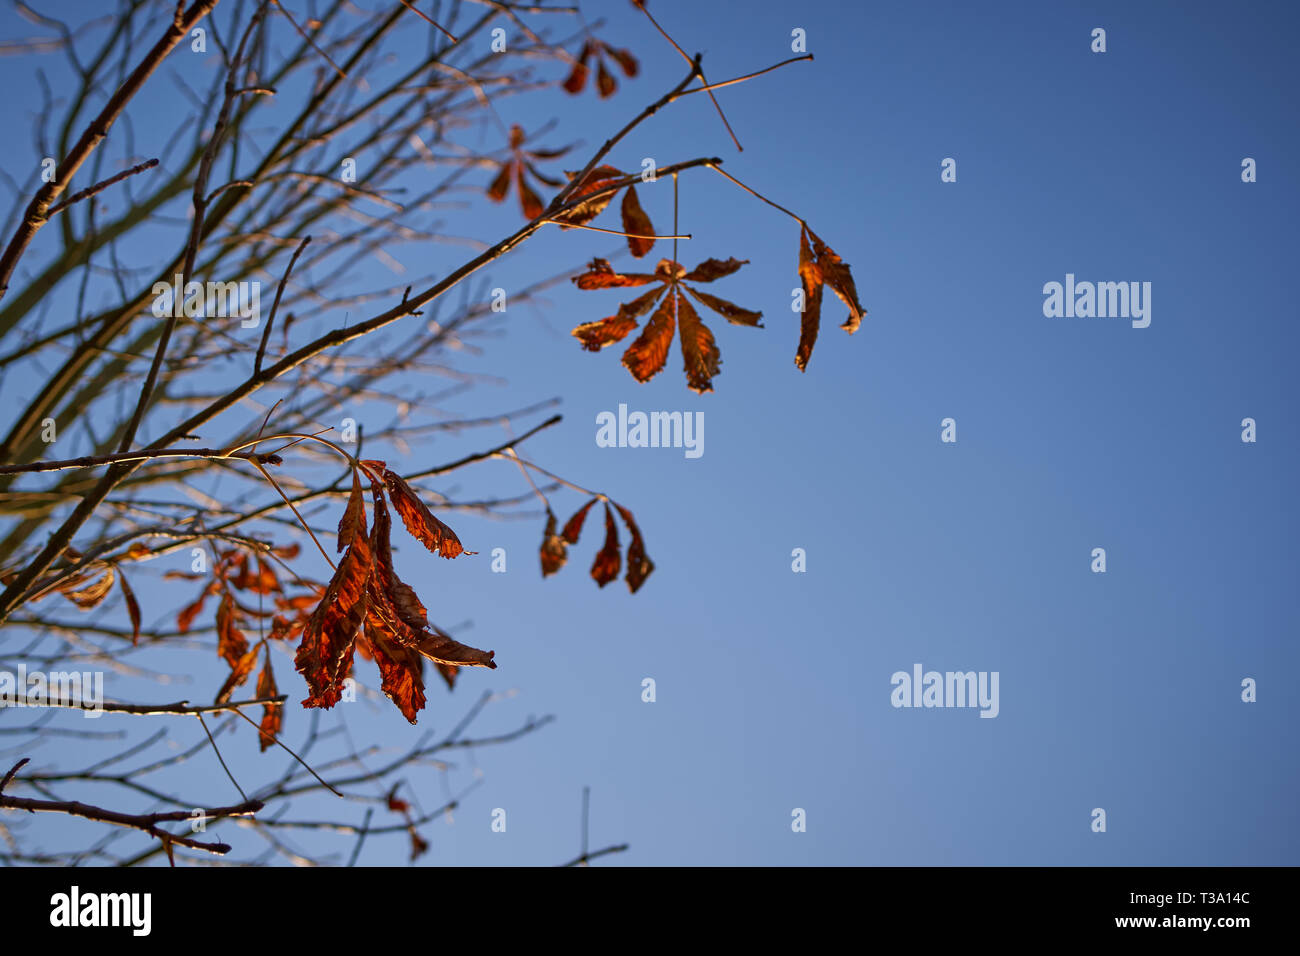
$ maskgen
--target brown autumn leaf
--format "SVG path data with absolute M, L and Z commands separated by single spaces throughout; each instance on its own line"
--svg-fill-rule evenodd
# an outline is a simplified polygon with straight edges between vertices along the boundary
M 439 661 L 435 661 L 434 666 L 442 677 L 447 685 L 449 691 L 454 690 L 454 686 L 459 672 L 459 667 L 455 665 L 450 665 Z
M 373 558 L 367 537 L 358 534 L 345 553 L 319 604 L 305 625 L 302 640 L 295 657 L 295 667 L 306 679 L 310 693 L 302 703 L 304 707 L 333 707 L 341 697 L 342 683 L 349 671 L 356 637 L 366 616 L 367 602 L 366 584 L 370 578 Z
M 639 72 L 639 63 L 629 50 L 621 48 L 616 49 L 607 46 L 606 50 L 618 64 L 627 78 L 635 78 Z
M 689 387 L 698 393 L 712 392 L 712 376 L 719 374 L 720 354 L 712 333 L 702 322 L 692 306 L 678 288 L 673 293 L 677 310 L 685 372 Z
M 857 291 L 849 266 L 808 227 L 807 232 L 811 240 L 819 273 L 823 282 L 833 290 L 849 309 L 849 316 L 840 327 L 850 334 L 857 331 L 866 312 L 859 301 Z
M 521 202 L 521 208 L 526 219 L 532 220 L 541 216 L 545 208 L 540 198 L 527 182 L 526 175 L 526 164 L 516 164 L 516 182 Z
M 359 472 L 354 468 L 352 475 L 352 488 L 346 508 L 338 526 L 338 536 L 337 552 L 340 553 L 351 544 L 359 530 L 364 531 L 365 516 L 363 495 Z
M 527 181 L 530 175 L 545 184 L 553 185 L 560 182 L 544 175 L 537 169 L 536 162 L 558 158 L 568 152 L 569 147 L 558 149 L 524 149 L 526 136 L 521 126 L 514 123 L 509 132 L 510 158 L 500 163 L 498 171 L 484 192 L 492 202 L 502 202 L 508 194 L 512 183 L 516 185 L 523 213 L 529 220 L 538 218 L 544 210 L 544 205 Z
M 566 229 L 587 224 L 607 208 L 618 191 L 617 189 L 594 195 L 620 181 L 627 178 L 627 174 L 610 165 L 599 165 L 588 172 L 566 200 L 566 205 L 577 202 L 572 207 L 554 216 L 553 220 Z M 565 172 L 571 183 L 580 172 Z
M 423 675 L 423 663 L 420 654 L 412 648 L 404 647 L 392 640 L 382 627 L 376 628 L 367 623 L 366 635 L 372 655 L 381 675 L 381 690 L 395 704 L 406 719 L 413 724 L 417 723 L 418 712 L 423 709 L 426 703 Z
M 655 236 L 655 230 L 648 216 L 640 205 L 635 186 L 630 185 L 625 192 L 621 207 L 623 232 L 631 234 L 627 237 L 629 249 L 633 257 L 642 258 L 650 252 L 655 243 L 655 238 L 638 238 L 642 236 Z
M 823 291 L 823 279 L 809 243 L 806 229 L 801 229 L 799 264 L 798 268 L 803 294 L 803 311 L 801 317 L 801 333 L 795 361 L 800 371 L 805 371 L 815 345 L 819 330 L 821 302 Z
M 566 523 L 562 531 L 562 537 L 569 544 L 577 544 L 589 510 L 601 499 L 593 497 L 580 508 Z
M 259 726 L 260 750 L 264 752 L 275 743 L 274 739 L 283 729 L 284 707 L 282 703 L 269 703 L 263 705 L 263 714 Z M 268 644 L 264 663 L 256 684 L 256 697 L 262 699 L 280 696 L 272 670 L 269 645 Z
M 248 652 L 248 642 L 242 631 L 237 627 L 238 609 L 229 590 L 223 590 L 221 602 L 218 607 L 216 618 L 218 637 L 218 653 L 232 669 L 236 669 L 241 661 Z
M 565 91 L 572 95 L 577 95 L 584 89 L 589 71 L 586 62 L 592 54 L 591 41 L 586 41 L 582 46 L 579 53 L 575 58 L 572 70 L 562 84 Z
M 115 580 L 115 572 L 113 566 L 108 566 L 101 576 L 83 588 L 77 589 L 77 585 L 84 581 L 86 577 L 79 577 L 59 588 L 59 592 L 83 610 L 90 610 L 98 606 L 110 591 Z
M 430 849 L 430 844 L 418 833 L 416 829 L 412 826 L 409 831 L 411 843 L 411 854 L 409 858 L 409 862 L 413 862 Z
M 763 328 L 761 323 L 762 313 L 744 309 L 728 301 L 683 284 L 681 288 L 685 289 L 690 295 L 710 309 L 721 315 L 732 324 Z
M 691 282 L 712 282 L 732 274 L 748 263 L 748 260 L 742 260 L 731 258 L 724 260 L 709 258 L 684 275 L 685 280 Z
M 390 811 L 403 814 L 408 814 L 410 810 L 410 806 L 408 802 L 398 797 L 397 793 L 401 783 L 395 783 L 386 798 L 387 806 Z
M 132 626 L 132 646 L 138 645 L 141 629 L 141 613 L 138 601 L 125 575 L 119 569 L 118 580 L 126 605 Z
M 400 620 L 410 628 L 416 630 L 423 630 L 428 627 L 427 610 L 413 589 L 399 578 L 393 566 L 390 541 L 391 521 L 385 502 L 381 485 L 372 481 L 372 491 L 375 519 L 371 542 L 374 555 L 374 567 L 375 583 Z
M 615 503 L 616 508 L 623 519 L 632 538 L 627 551 L 627 570 L 625 579 L 631 593 L 636 593 L 654 569 L 654 565 L 646 553 L 644 541 L 640 530 L 631 512 L 624 507 Z
M 408 531 L 430 551 L 450 560 L 463 553 L 474 554 L 477 552 L 466 552 L 458 538 L 450 528 L 434 516 L 415 493 L 400 476 L 386 468 L 383 473 L 393 504 Z
M 482 666 L 495 669 L 494 651 L 483 651 L 457 642 L 444 632 L 437 628 L 432 628 L 433 633 L 423 638 L 416 646 L 420 653 L 435 663 L 439 663 L 458 666 Z
M 675 321 L 672 295 L 664 298 L 639 336 L 625 351 L 622 362 L 638 382 L 646 382 L 664 368 L 675 330 Z
M 608 503 L 604 507 L 606 534 L 605 543 L 596 557 L 591 570 L 591 576 L 601 588 L 617 577 L 621 567 L 621 560 L 617 526 Z
M 256 665 L 258 656 L 257 648 L 253 648 L 244 654 L 232 664 L 232 670 L 218 692 L 214 701 L 215 705 L 228 703 L 235 688 L 245 683 Z
M 588 61 L 594 61 L 597 72 L 596 92 L 602 99 L 611 96 L 617 91 L 617 82 L 605 61 L 606 54 L 616 62 L 626 77 L 633 78 L 639 73 L 639 63 L 629 50 L 612 47 L 598 39 L 591 37 L 585 41 L 574 61 L 573 68 L 560 86 L 571 95 L 580 94 L 585 87 L 590 70 Z
M 617 89 L 617 81 L 608 69 L 603 58 L 598 61 L 597 74 L 597 87 L 598 93 L 601 98 L 607 98 L 613 95 Z
M 587 350 L 596 351 L 629 335 L 640 317 L 659 304 L 636 340 L 624 352 L 622 363 L 638 382 L 646 382 L 664 368 L 675 331 L 679 328 L 688 387 L 700 393 L 712 391 L 712 377 L 720 372 L 720 353 L 711 330 L 702 322 L 683 291 L 734 324 L 761 328 L 761 313 L 749 311 L 727 301 L 692 288 L 687 282 L 710 282 L 735 272 L 747 261 L 730 258 L 726 260 L 708 259 L 689 272 L 681 264 L 665 258 L 659 261 L 653 274 L 617 274 L 605 259 L 593 259 L 586 271 L 572 279 L 580 289 L 600 289 L 660 283 L 658 287 L 621 306 L 618 315 L 578 326 L 572 332 Z
M 277 593 L 282 590 L 277 577 L 269 564 L 259 555 L 256 559 L 257 570 L 254 574 L 246 555 L 241 554 L 238 569 L 238 574 L 230 580 L 231 585 L 237 589 L 258 594 L 270 594 Z
M 579 289 L 585 290 L 644 285 L 652 282 L 661 281 L 655 274 L 622 274 L 615 271 L 607 260 L 600 258 L 595 258 L 588 264 L 587 271 L 571 278 Z
M 606 346 L 620 341 L 638 327 L 638 321 L 619 315 L 613 315 L 597 321 L 582 324 L 574 328 L 571 333 L 580 340 L 584 349 L 595 352 L 600 350 Z
M 217 593 L 220 588 L 220 580 L 214 577 L 206 584 L 197 599 L 178 613 L 177 618 L 177 630 L 182 633 L 187 633 L 192 625 L 194 620 L 202 610 L 208 597 Z
M 543 577 L 549 576 L 562 568 L 567 561 L 567 549 L 565 541 L 557 532 L 557 518 L 548 506 L 547 513 L 547 520 L 540 552 L 541 564 Z

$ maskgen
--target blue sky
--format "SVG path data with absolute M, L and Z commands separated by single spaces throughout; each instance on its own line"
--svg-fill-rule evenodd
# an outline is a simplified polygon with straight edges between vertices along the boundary
M 634 511 L 658 569 L 636 596 L 619 583 L 598 592 L 586 574 L 600 528 L 593 520 L 562 574 L 543 582 L 536 566 L 542 519 L 505 523 L 459 516 L 453 526 L 478 557 L 443 563 L 407 543 L 397 560 L 443 622 L 474 621 L 464 640 L 496 649 L 498 671 L 466 673 L 452 698 L 436 690 L 418 729 L 388 708 L 340 708 L 324 718 L 395 747 L 454 722 L 482 688 L 518 691 L 489 708 L 478 728 L 504 732 L 531 714 L 555 713 L 557 722 L 520 742 L 458 755 L 452 789 L 484 774 L 451 826 L 430 825 L 428 865 L 553 863 L 576 855 L 581 787 L 592 787 L 591 845 L 632 844 L 599 865 L 738 864 L 1197 865 L 1298 863 L 1295 744 L 1297 464 L 1294 267 L 1298 205 L 1295 9 L 1288 4 L 790 3 L 653 2 L 656 15 L 716 82 L 789 57 L 791 29 L 803 28 L 814 59 L 717 94 L 745 149 L 737 154 L 706 96 L 689 96 L 634 133 L 610 159 L 627 169 L 717 154 L 731 173 L 799 214 L 851 265 L 868 317 L 852 338 L 838 330 L 844 306 L 828 297 L 820 339 L 806 375 L 795 369 L 798 226 L 704 169 L 680 179 L 682 262 L 737 255 L 751 264 L 708 289 L 765 315 L 763 331 L 710 322 L 724 357 L 713 395 L 687 391 L 676 345 L 661 376 L 638 386 L 616 356 L 581 352 L 568 329 L 614 312 L 621 291 L 552 290 L 544 308 L 507 311 L 504 336 L 464 365 L 509 381 L 463 399 L 459 412 L 512 407 L 559 395 L 564 422 L 520 448 L 525 456 L 585 486 L 607 491 Z M 598 142 L 684 75 L 684 63 L 628 3 L 598 4 L 608 40 L 634 49 L 644 69 L 610 101 L 562 97 L 502 104 L 507 123 L 559 116 L 558 141 Z M 706 452 L 596 447 L 595 416 L 622 404 L 637 410 L 704 411 Z M 1000 713 L 890 707 L 892 673 L 924 668 L 1000 673 Z M 1152 322 L 1043 316 L 1043 284 L 1077 279 L 1152 283 Z M 487 271 L 491 284 L 516 288 L 613 250 L 611 238 L 575 232 L 526 246 Z M 517 468 L 494 461 L 457 474 L 446 489 L 522 492 Z M 498 433 L 438 441 L 393 464 L 414 471 L 501 440 Z M 642 186 L 641 202 L 663 231 L 671 221 L 671 185 Z M 475 220 L 474 234 L 492 241 L 518 223 L 510 204 Z M 33 161 L 25 135 L 0 145 L 11 171 Z M 363 863 L 402 862 L 404 844 L 372 842 Z M 12 97 L 0 106 L 8 127 L 27 130 L 29 106 Z M 195 769 L 218 803 L 233 795 L 218 768 Z M 246 783 L 275 772 L 249 753 L 237 755 Z M 453 268 L 457 250 L 400 248 L 397 258 L 431 256 Z M 562 521 L 585 500 L 569 492 L 554 499 Z M 508 573 L 490 572 L 492 548 L 506 548 Z M 1257 161 L 1258 182 L 1241 182 L 1242 158 Z M 1257 421 L 1258 442 L 1240 441 L 1244 417 Z M 1090 52 L 1093 28 L 1106 29 L 1106 53 Z M 1240 700 L 1245 677 L 1258 681 L 1258 702 Z M 959 440 L 940 442 L 940 421 L 951 417 Z M 506 834 L 488 826 L 498 806 L 509 814 Z M 807 832 L 791 832 L 792 809 L 806 810 Z M 946 157 L 956 159 L 957 182 L 939 181 Z M 1095 807 L 1107 811 L 1107 832 L 1090 831 Z M 791 571 L 793 548 L 806 550 L 807 572 Z M 1089 570 L 1096 547 L 1106 549 L 1106 573 Z M 641 701 L 645 677 L 656 680 L 657 701 Z M 289 741 L 308 721 L 290 713 Z M 29 34 L 6 12 L 6 34 Z

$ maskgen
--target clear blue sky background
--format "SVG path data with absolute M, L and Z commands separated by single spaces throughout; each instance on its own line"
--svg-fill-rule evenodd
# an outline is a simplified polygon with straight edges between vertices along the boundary
M 610 352 L 582 353 L 568 329 L 613 312 L 620 293 L 554 289 L 545 308 L 510 310 L 504 337 L 467 367 L 503 376 L 510 384 L 468 396 L 460 410 L 510 407 L 560 394 L 565 422 L 526 445 L 528 457 L 632 507 L 658 569 L 637 596 L 618 583 L 598 592 L 586 574 L 599 534 L 594 522 L 561 575 L 542 582 L 536 556 L 542 523 L 457 518 L 457 532 L 479 557 L 444 563 L 407 544 L 397 560 L 442 622 L 474 620 L 465 640 L 497 650 L 498 671 L 466 673 L 451 700 L 437 688 L 417 729 L 388 707 L 336 709 L 355 737 L 401 747 L 429 727 L 447 729 L 482 688 L 519 690 L 483 715 L 480 731 L 507 731 L 530 714 L 555 713 L 557 722 L 520 743 L 458 755 L 452 789 L 485 774 L 450 826 L 430 825 L 428 865 L 551 863 L 576 855 L 581 787 L 592 786 L 591 845 L 632 844 L 599 864 L 1297 864 L 1296 674 L 1296 323 L 1297 8 L 1285 3 L 744 3 L 654 0 L 652 10 L 716 81 L 790 57 L 790 30 L 803 27 L 815 59 L 718 94 L 746 150 L 737 155 L 706 96 L 688 97 L 639 130 L 612 158 L 624 168 L 718 154 L 729 171 L 802 215 L 852 266 L 869 318 L 852 338 L 837 329 L 844 307 L 832 299 L 808 373 L 795 370 L 797 225 L 705 170 L 681 179 L 682 261 L 738 255 L 752 264 L 709 290 L 766 314 L 762 332 L 711 321 L 725 362 L 710 396 L 686 391 L 676 345 L 663 375 L 638 386 Z M 611 101 L 566 97 L 503 104 L 507 122 L 559 115 L 558 141 L 598 142 L 683 76 L 684 64 L 628 3 L 587 8 L 641 57 L 644 72 Z M 926 669 L 1000 671 L 1001 715 L 988 721 L 972 710 L 894 710 L 889 676 L 920 661 Z M 594 416 L 618 408 L 705 411 L 705 455 L 696 461 L 675 450 L 597 448 Z M 1152 322 L 1044 318 L 1042 285 L 1065 277 L 1152 282 Z M 569 233 L 494 265 L 491 283 L 511 289 L 610 252 L 610 237 Z M 498 434 L 435 441 L 397 464 L 414 471 L 499 440 Z M 498 461 L 455 476 L 456 488 L 520 492 L 519 472 Z M 662 230 L 671 222 L 671 185 L 642 187 L 642 202 Z M 491 240 L 515 226 L 518 210 L 503 207 L 475 220 L 476 236 Z M 458 261 L 455 249 L 394 251 L 413 268 Z M 195 790 L 233 797 L 218 768 L 195 766 Z M 28 129 L 30 104 L 14 95 L 0 105 L 6 128 Z M 0 146 L 11 171 L 34 162 L 24 135 Z M 405 845 L 372 841 L 362 862 L 402 862 Z M 235 756 L 252 786 L 282 760 Z M 491 548 L 507 548 L 509 572 L 490 573 Z M 1242 157 L 1258 161 L 1258 183 L 1240 181 Z M 1258 703 L 1240 701 L 1242 678 L 1258 680 Z M 584 500 L 570 493 L 556 500 L 561 521 Z M 957 420 L 958 443 L 939 442 L 943 418 Z M 1106 808 L 1108 832 L 1090 832 L 1092 808 Z M 1107 549 L 1108 572 L 1090 573 L 1094 547 Z M 1107 53 L 1090 52 L 1092 28 L 1106 28 Z M 944 157 L 957 159 L 958 182 L 939 181 Z M 489 830 L 494 807 L 508 810 L 506 834 Z M 1246 416 L 1258 421 L 1258 443 L 1239 440 Z M 807 549 L 807 573 L 791 572 L 794 547 Z M 657 703 L 641 702 L 642 678 L 657 681 Z M 807 810 L 807 833 L 791 832 L 794 807 Z M 308 721 L 290 713 L 290 742 Z M 5 14 L 8 36 L 31 33 Z

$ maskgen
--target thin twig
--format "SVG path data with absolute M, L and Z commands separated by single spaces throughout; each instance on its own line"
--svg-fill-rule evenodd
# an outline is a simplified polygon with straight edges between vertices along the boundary
M 159 161 L 156 157 L 133 167 L 77 193 L 50 207 L 47 214 L 50 218 L 73 204 L 90 197 L 124 179 L 157 166 Z

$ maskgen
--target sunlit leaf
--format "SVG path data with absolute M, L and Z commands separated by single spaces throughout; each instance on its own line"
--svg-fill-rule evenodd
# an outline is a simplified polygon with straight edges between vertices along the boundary
M 591 576 L 601 588 L 617 577 L 621 567 L 621 561 L 617 525 L 607 502 L 605 509 L 606 540 L 602 548 L 598 553 L 591 569 Z
M 547 507 L 547 520 L 540 552 L 541 564 L 543 577 L 549 576 L 562 568 L 567 561 L 567 547 L 565 541 L 557 532 L 557 519 L 554 513 Z
M 831 288 L 849 309 L 849 316 L 840 327 L 851 334 L 859 328 L 866 311 L 861 305 L 849 266 L 809 228 L 808 233 L 811 238 L 818 269 L 824 283 Z
M 614 504 L 629 530 L 631 540 L 627 552 L 627 570 L 625 579 L 631 593 L 636 593 L 654 569 L 654 565 L 646 553 L 643 537 L 632 513 L 621 505 Z
M 338 537 L 337 552 L 341 552 L 350 545 L 358 533 L 365 534 L 365 522 L 364 499 L 358 471 L 354 469 L 352 475 L 352 487 L 347 506 L 338 526 Z
M 645 382 L 663 369 L 673 338 L 675 323 L 672 307 L 673 296 L 666 296 L 648 323 L 644 327 L 641 334 L 625 352 L 622 361 L 637 381 Z
M 684 276 L 687 281 L 698 282 L 711 282 L 736 272 L 749 261 L 732 258 L 721 260 L 710 258 L 699 264 Z
M 586 272 L 571 278 L 577 287 L 585 290 L 644 285 L 658 280 L 655 275 L 641 274 L 623 274 L 615 272 L 607 260 L 595 257 L 589 264 Z
M 599 498 L 592 498 L 581 507 L 566 523 L 562 531 L 562 536 L 568 544 L 577 544 L 588 513 L 597 502 Z
M 712 333 L 701 320 L 687 298 L 678 290 L 674 290 L 685 371 L 689 387 L 698 393 L 712 392 L 712 377 L 719 374 L 720 353 Z
M 132 627 L 132 645 L 137 646 L 141 631 L 141 613 L 138 601 L 125 575 L 119 568 L 118 580 L 127 608 Z
M 803 292 L 804 308 L 801 317 L 801 332 L 796 358 L 796 364 L 801 371 L 805 371 L 818 335 L 823 286 L 821 273 L 809 244 L 806 231 L 801 229 L 799 264 L 799 273 Z
M 635 257 L 640 258 L 648 254 L 656 243 L 654 238 L 645 239 L 638 236 L 654 235 L 655 231 L 650 219 L 641 206 L 634 186 L 629 186 L 625 192 L 621 207 L 623 232 L 629 233 L 628 243 L 631 254 Z
M 384 478 L 394 506 L 408 531 L 430 551 L 449 559 L 466 552 L 455 533 L 445 524 L 434 516 L 415 493 L 400 476 L 390 470 L 384 470 Z
M 284 708 L 283 703 L 268 703 L 263 705 L 263 712 L 259 727 L 260 750 L 265 751 L 275 744 L 274 738 L 283 730 Z M 272 670 L 269 645 L 267 646 L 264 662 L 256 683 L 256 697 L 261 699 L 280 696 Z
M 305 707 L 333 707 L 341 697 L 342 683 L 349 672 L 355 639 L 366 616 L 367 604 L 366 586 L 371 574 L 372 554 L 367 537 L 358 535 L 345 553 L 319 604 L 305 625 L 302 640 L 295 657 L 295 667 L 306 679 L 310 693 L 303 703 Z
M 724 317 L 733 324 L 762 328 L 761 321 L 762 313 L 744 309 L 726 300 L 711 295 L 684 284 L 680 286 L 689 294 L 706 306 Z

